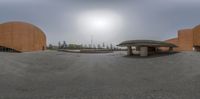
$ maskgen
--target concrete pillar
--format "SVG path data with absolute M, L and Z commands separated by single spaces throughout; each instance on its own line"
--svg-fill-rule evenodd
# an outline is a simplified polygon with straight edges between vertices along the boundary
M 140 56 L 148 56 L 148 47 L 140 47 Z
M 158 49 L 156 46 L 155 51 L 155 53 L 158 52 L 159 47 Z
M 196 51 L 195 47 L 193 47 L 193 51 Z
M 140 51 L 140 47 L 136 46 L 136 51 Z
M 131 46 L 126 47 L 128 48 L 127 56 L 128 55 L 129 56 L 133 55 L 132 48 Z

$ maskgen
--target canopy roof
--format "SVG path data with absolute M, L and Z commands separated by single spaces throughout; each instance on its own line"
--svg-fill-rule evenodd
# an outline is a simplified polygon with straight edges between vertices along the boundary
M 126 46 L 140 46 L 155 47 L 177 47 L 177 46 L 171 43 L 169 43 L 162 41 L 148 40 L 127 40 L 129 41 L 125 41 L 119 44 L 118 46 L 123 46 L 121 47 Z

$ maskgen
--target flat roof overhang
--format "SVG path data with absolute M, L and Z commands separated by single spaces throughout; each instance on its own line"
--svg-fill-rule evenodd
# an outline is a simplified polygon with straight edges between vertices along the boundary
M 170 43 L 169 43 L 162 41 L 148 40 L 127 40 L 129 41 L 125 41 L 121 43 L 118 45 L 116 46 L 124 47 L 129 46 L 144 47 L 179 47 L 174 44 Z

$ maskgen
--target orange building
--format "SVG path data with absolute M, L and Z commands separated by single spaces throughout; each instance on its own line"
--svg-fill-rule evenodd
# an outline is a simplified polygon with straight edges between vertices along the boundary
M 43 31 L 37 27 L 31 24 L 22 22 L 10 22 L 6 23 L 0 24 L 0 48 L 1 52 L 2 50 L 4 51 L 10 49 L 8 50 L 13 50 L 19 52 L 25 52 L 36 51 L 45 50 L 46 48 L 46 37 Z
M 166 40 L 166 42 L 172 43 L 178 46 L 178 47 L 173 50 L 178 51 L 200 51 L 200 25 L 197 26 L 191 29 L 183 29 L 178 31 L 178 37 L 176 38 Z

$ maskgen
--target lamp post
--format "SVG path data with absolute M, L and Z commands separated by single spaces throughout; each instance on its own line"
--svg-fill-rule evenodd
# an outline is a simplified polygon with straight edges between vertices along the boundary
M 93 35 L 91 33 L 91 48 L 93 48 Z

